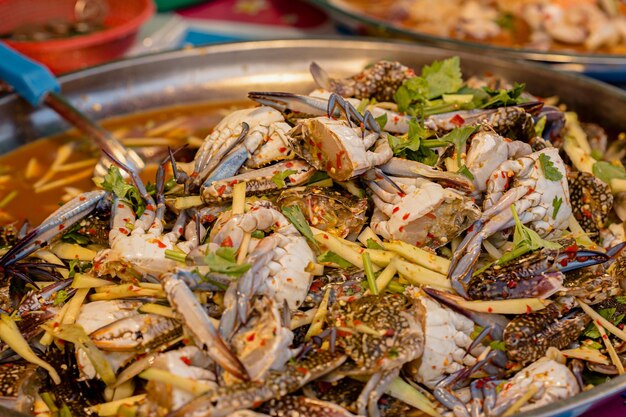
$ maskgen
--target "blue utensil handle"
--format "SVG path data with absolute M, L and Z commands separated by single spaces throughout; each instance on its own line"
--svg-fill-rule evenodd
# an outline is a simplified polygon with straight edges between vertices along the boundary
M 31 105 L 36 106 L 40 105 L 45 97 L 50 91 L 59 92 L 60 87 L 54 75 L 44 66 L 35 62 L 19 53 L 2 42 L 0 42 L 0 79 L 12 86 L 19 95 L 28 101 Z

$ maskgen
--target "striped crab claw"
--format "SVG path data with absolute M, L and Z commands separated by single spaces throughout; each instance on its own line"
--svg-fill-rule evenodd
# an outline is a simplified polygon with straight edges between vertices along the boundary
M 393 155 L 386 134 L 381 132 L 379 125 L 368 110 L 362 116 L 353 106 L 337 95 L 333 93 L 328 102 L 327 116 L 300 120 L 290 134 L 293 139 L 292 145 L 297 153 L 318 169 L 325 170 L 330 177 L 339 181 L 344 181 L 361 174 L 371 168 L 386 163 Z M 338 107 L 344 118 L 336 119 L 330 117 Z M 354 126 L 355 121 L 359 126 Z
M 42 263 L 20 262 L 36 251 L 47 245 L 66 230 L 87 216 L 100 204 L 107 204 L 105 199 L 107 192 L 99 190 L 84 193 L 74 198 L 58 209 L 11 247 L 0 259 L 0 269 L 6 274 L 35 285 L 30 275 L 38 275 L 50 279 L 57 280 L 61 277 L 47 269 L 53 266 Z
M 180 315 L 185 328 L 191 334 L 196 345 L 205 353 L 225 370 L 240 380 L 246 381 L 250 379 L 245 367 L 224 341 L 216 329 L 210 318 L 189 287 L 175 273 L 165 274 L 162 280 L 162 285 L 170 304 Z

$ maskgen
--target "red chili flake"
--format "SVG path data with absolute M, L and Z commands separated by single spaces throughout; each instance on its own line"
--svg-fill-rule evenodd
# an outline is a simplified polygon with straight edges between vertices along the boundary
M 568 253 L 577 253 L 578 251 L 578 247 L 576 243 L 573 244 L 565 248 L 565 252 Z
M 146 206 L 146 210 L 150 211 L 154 211 L 155 209 L 155 207 L 153 205 L 149 204 Z
M 406 194 L 402 192 L 398 192 L 398 196 L 402 198 L 403 198 L 407 195 Z
M 82 196 L 80 196 L 79 198 L 79 202 L 80 200 L 81 202 L 86 200 L 86 197 Z
M 462 126 L 464 124 L 465 120 L 458 114 L 457 114 L 450 120 L 452 124 L 453 124 L 458 127 Z
M 65 225 L 64 224 L 60 224 L 58 227 L 59 230 L 63 230 L 65 227 Z
M 127 233 L 129 233 L 127 229 L 121 227 L 121 228 L 118 229 L 120 233 L 127 235 L 129 234 Z
M 250 342 L 254 341 L 255 337 L 255 333 L 253 333 L 249 335 L 246 337 L 246 339 L 249 343 Z
M 191 365 L 191 360 L 186 356 L 181 356 L 180 359 L 182 362 L 189 366 Z
M 400 233 L 404 232 L 404 227 L 402 226 L 400 227 L 399 228 L 399 232 L 402 232 Z
M 190 339 L 186 338 L 184 338 L 183 337 L 182 342 L 184 345 L 188 345 L 190 343 Z
M 393 208 L 392 213 L 394 213 L 394 214 L 398 211 L 399 211 L 400 208 L 398 207 L 394 207 L 394 210 Z
M 433 233 L 428 232 L 427 234 L 427 238 L 431 239 L 435 238 L 435 235 L 431 234 Z
M 183 232 L 183 227 L 179 227 L 178 232 L 178 234 L 182 234 Z
M 288 162 L 284 165 L 288 168 L 289 168 L 293 167 L 293 163 L 292 162 Z
M 216 216 L 212 215 L 214 214 L 210 214 L 206 216 L 202 219 L 206 222 L 212 222 L 216 220 Z
M 231 187 L 237 184 L 238 182 L 238 180 L 234 179 L 236 180 L 232 180 L 229 184 Z
M 231 237 L 229 236 L 227 236 L 223 241 L 221 244 L 222 247 L 233 247 L 233 242 Z
M 287 149 L 285 148 L 287 147 L 280 147 L 279 150 L 280 153 L 285 153 Z
M 223 185 L 217 189 L 217 192 L 219 196 L 223 195 L 224 191 L 225 193 L 226 187 L 227 186 Z
M 163 249 L 167 247 L 164 243 L 157 239 L 155 243 L 156 243 L 159 248 Z
M 327 161 L 326 165 L 326 169 L 327 173 L 329 171 L 331 171 L 332 165 L 330 161 Z
M 528 305 L 526 305 L 526 313 L 528 314 L 532 313 L 532 308 Z
M 602 335 L 602 337 L 604 340 L 608 339 L 608 335 L 607 334 L 603 334 L 605 335 Z
M 328 235 L 324 234 L 323 237 L 324 239 L 328 240 L 329 239 Z
M 347 336 L 351 333 L 346 332 L 342 330 L 338 330 L 337 332 L 337 336 L 342 338 Z
M 309 372 L 309 370 L 307 368 L 303 367 L 299 367 L 295 369 L 297 370 L 296 371 L 303 374 L 308 374 Z
M 560 265 L 563 267 L 567 266 L 569 262 L 568 259 L 564 259 L 560 261 Z
M 590 218 L 592 217 L 592 213 L 587 209 L 583 208 L 582 211 L 582 213 L 585 217 Z
M 120 203 L 119 205 L 118 203 L 118 208 L 122 209 L 126 206 L 125 205 Z
M 91 228 L 87 230 L 86 233 L 91 235 L 95 235 L 97 232 L 95 228 Z
M 487 307 L 489 308 L 487 309 L 489 313 L 493 312 L 493 309 L 491 307 Z
M 517 287 L 518 283 L 512 280 L 511 280 L 507 283 L 507 287 L 512 289 Z
M 192 178 L 196 178 L 199 174 L 198 172 L 194 172 L 189 176 Z
M 265 346 L 266 344 L 266 340 L 264 339 L 262 339 L 259 344 L 261 347 Z
M 425 213 L 425 217 L 432 219 L 436 219 L 436 215 L 433 214 L 435 213 L 430 212 L 426 214 Z
M 590 258 L 586 256 L 581 256 L 576 258 L 576 260 L 579 262 L 584 262 L 588 260 Z
M 52 327 L 55 328 L 59 327 L 60 325 L 60 323 L 58 322 L 54 322 Z
M 409 213 L 405 213 L 407 214 L 403 215 L 402 219 L 405 220 L 407 220 L 409 217 Z
M 357 326 L 362 324 L 362 321 L 357 319 L 353 321 L 354 325 Z
M 336 165 L 338 170 L 341 170 L 342 166 L 342 152 L 340 152 L 336 154 Z
M 389 337 L 393 336 L 395 334 L 395 330 L 390 328 L 385 331 L 384 336 Z
M 468 228 L 468 232 L 472 232 L 473 230 L 473 225 L 472 225 Z

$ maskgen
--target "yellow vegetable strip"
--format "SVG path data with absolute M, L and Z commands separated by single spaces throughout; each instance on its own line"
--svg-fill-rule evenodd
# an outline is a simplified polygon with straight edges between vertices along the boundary
M 50 247 L 50 251 L 55 254 L 58 258 L 70 260 L 74 259 L 82 261 L 92 261 L 95 257 L 96 251 L 74 244 L 62 242 L 58 242 Z
M 96 157 L 91 159 L 87 159 L 79 161 L 58 166 L 54 168 L 54 172 L 62 172 L 80 169 L 89 167 L 93 168 L 97 164 L 98 160 Z
M 18 191 L 16 190 L 11 190 L 6 196 L 0 200 L 0 209 L 2 209 L 8 205 L 18 194 Z
M 609 358 L 605 355 L 601 353 L 598 349 L 594 349 L 583 347 L 574 349 L 570 349 L 561 351 L 561 354 L 567 358 L 574 358 L 605 365 L 609 365 L 610 363 Z
M 78 316 L 81 307 L 85 300 L 90 288 L 82 288 L 77 290 L 75 294 L 67 304 L 70 304 L 61 322 L 63 324 L 73 324 Z
M 160 125 L 148 130 L 145 132 L 146 136 L 153 137 L 157 137 L 164 134 L 168 131 L 185 123 L 186 119 L 184 116 L 180 116 Z
M 568 227 L 574 236 L 577 241 L 587 247 L 593 249 L 599 249 L 595 243 L 589 238 L 586 232 L 582 228 L 578 222 L 572 214 L 568 219 Z
M 138 311 L 145 313 L 150 313 L 159 315 L 170 318 L 179 319 L 179 316 L 174 312 L 172 308 L 163 305 L 151 303 L 147 303 L 139 307 Z
M 611 333 L 626 342 L 626 332 L 618 328 L 590 307 L 585 303 L 578 298 L 577 301 L 581 308 L 598 324 L 603 327 Z
M 479 312 L 499 314 L 524 314 L 544 309 L 551 302 L 537 298 L 526 298 L 503 300 L 481 301 L 469 301 L 454 295 L 450 295 L 459 306 L 466 309 Z
M 519 399 L 512 404 L 510 408 L 508 408 L 506 412 L 502 414 L 502 417 L 508 417 L 514 414 L 525 404 L 537 393 L 539 388 L 534 384 L 532 384 L 526 388 L 526 390 Z
M 397 272 L 397 269 L 394 263 L 390 263 L 379 275 L 376 279 L 376 285 L 379 292 L 382 292 L 393 278 Z
M 47 321 L 49 328 L 54 328 L 60 325 L 69 307 L 69 303 L 65 303 L 63 306 L 50 321 Z M 54 337 L 52 333 L 46 330 L 45 334 L 41 337 L 40 342 L 43 346 L 48 346 L 54 341 Z
M 384 243 L 385 249 L 396 253 L 408 260 L 431 270 L 446 275 L 450 266 L 450 261 L 433 253 L 410 244 L 400 241 L 392 241 Z
M 83 288 L 93 288 L 106 286 L 110 286 L 111 282 L 107 280 L 99 278 L 94 277 L 90 275 L 81 273 L 76 273 L 72 282 L 71 287 L 76 289 Z
M 365 227 L 358 237 L 357 240 L 363 244 L 365 246 L 367 246 L 367 242 L 370 238 L 371 239 L 381 246 L 385 246 L 384 245 L 382 241 L 374 231 L 368 226 L 369 227 Z
M 93 171 L 92 167 L 73 175 L 65 177 L 59 180 L 51 182 L 36 188 L 34 190 L 35 193 L 39 193 L 51 190 L 57 188 L 65 186 L 74 182 L 89 178 L 93 175 Z
M 404 402 L 414 407 L 432 417 L 441 417 L 434 404 L 422 393 L 399 377 L 396 377 L 389 386 L 386 391 L 387 394 Z
M 401 276 L 412 284 L 420 286 L 425 285 L 432 286 L 451 291 L 452 289 L 449 279 L 444 275 L 415 264 L 402 260 L 398 258 L 394 258 L 392 262 Z
M 593 321 L 606 347 L 610 357 L 613 364 L 616 368 L 619 375 L 624 375 L 625 371 L 620 358 L 615 350 L 615 349 L 602 325 L 598 324 L 598 321 Z
M 32 186 L 37 189 L 47 182 L 54 176 L 55 172 L 55 168 L 65 163 L 65 162 L 70 156 L 73 150 L 73 147 L 72 143 L 67 143 L 57 149 L 56 153 L 56 157 L 48 171 L 44 175 L 44 176 Z
M 97 413 L 100 417 L 116 416 L 119 408 L 123 405 L 131 405 L 139 403 L 145 400 L 147 396 L 146 394 L 140 394 L 135 396 L 126 398 L 124 399 L 95 405 L 88 408 L 89 411 Z
M 48 372 L 55 384 L 59 384 L 61 380 L 55 369 L 47 362 L 41 359 L 33 352 L 28 343 L 24 338 L 14 321 L 7 314 L 0 314 L 0 339 L 4 342 L 20 356 L 27 361 L 43 368 Z
M 139 377 L 148 380 L 164 383 L 191 393 L 195 395 L 201 395 L 213 389 L 212 385 L 205 382 L 183 377 L 166 371 L 161 369 L 153 368 L 149 368 L 138 375 Z
M 360 252 L 344 244 L 337 238 L 329 233 L 323 232 L 317 233 L 314 229 L 314 237 L 316 241 L 352 264 L 362 269 L 364 266 Z M 380 270 L 380 267 L 373 265 L 374 272 Z
M 128 138 L 123 138 L 121 141 L 123 145 L 130 147 L 155 146 L 177 146 L 182 142 L 179 140 L 170 138 L 160 137 L 130 137 Z
M 321 302 L 314 316 L 311 324 L 305 336 L 304 340 L 307 341 L 321 332 L 328 312 L 328 305 L 331 289 L 327 289 Z

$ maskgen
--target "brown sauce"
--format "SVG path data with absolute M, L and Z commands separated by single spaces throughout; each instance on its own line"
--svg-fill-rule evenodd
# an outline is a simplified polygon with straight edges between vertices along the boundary
M 66 187 L 70 187 L 71 192 L 87 191 L 95 188 L 91 173 L 99 156 L 99 151 L 77 131 L 69 131 L 59 135 L 41 139 L 23 146 L 7 154 L 0 156 L 0 225 L 27 220 L 36 226 L 71 196 Z M 192 147 L 204 138 L 227 112 L 235 108 L 243 108 L 250 104 L 243 102 L 221 102 L 172 107 L 148 111 L 127 116 L 113 118 L 103 121 L 102 125 L 128 146 L 156 146 L 162 150 L 168 147 L 176 148 L 187 143 Z M 59 154 L 59 149 L 64 146 L 72 147 L 70 155 L 61 165 L 62 169 L 77 166 L 73 169 L 57 171 L 53 177 L 43 183 L 40 182 L 52 165 Z M 151 164 L 142 173 L 143 180 L 154 182 L 157 165 Z M 69 180 L 68 183 L 61 186 L 54 186 L 56 182 Z

